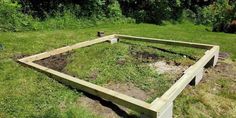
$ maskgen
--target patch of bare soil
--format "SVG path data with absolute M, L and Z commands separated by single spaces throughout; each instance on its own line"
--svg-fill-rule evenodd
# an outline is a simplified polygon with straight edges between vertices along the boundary
M 236 63 L 231 61 L 226 60 L 224 61 L 219 61 L 215 67 L 214 68 L 210 68 L 206 70 L 204 75 L 203 78 L 202 83 L 205 83 L 210 84 L 211 88 L 211 90 L 210 91 L 215 94 L 226 93 L 229 95 L 224 97 L 230 97 L 231 95 L 236 97 Z M 222 83 L 218 82 L 220 81 L 224 83 Z
M 146 100 L 150 97 L 150 93 L 146 93 L 148 92 L 142 90 L 134 85 L 135 84 L 129 83 L 108 83 L 110 84 L 106 85 L 107 86 L 105 87 L 110 89 L 124 94 L 135 98 L 138 99 L 145 101 Z
M 99 70 L 98 69 L 94 69 L 88 74 L 87 78 L 91 80 L 93 80 L 97 79 L 97 78 L 99 74 Z
M 131 56 L 140 61 L 141 62 L 145 63 L 154 62 L 159 59 L 158 55 L 154 53 L 152 53 L 145 51 L 141 51 L 134 48 L 136 47 L 132 46 L 131 46 L 129 50 L 130 50 L 130 52 Z
M 87 108 L 94 113 L 105 118 L 110 118 L 131 117 L 135 118 L 138 116 L 130 114 L 130 110 L 124 107 L 120 106 L 108 101 L 106 101 L 98 97 L 91 95 L 87 95 L 78 99 L 77 104 Z M 106 85 L 105 86 L 105 87 L 113 90 L 124 94 L 135 98 L 137 99 L 144 100 L 144 101 L 148 99 L 150 94 L 136 87 L 131 83 L 127 83 L 123 84 L 119 83 L 110 83 Z
M 227 59 L 230 55 L 226 52 L 220 52 L 219 55 L 219 59 L 223 60 Z
M 120 117 L 111 109 L 113 108 L 107 107 L 104 105 L 105 103 L 108 104 L 110 107 L 109 103 L 106 103 L 108 101 L 102 100 L 101 101 L 98 99 L 96 99 L 92 97 L 82 96 L 84 97 L 80 97 L 77 101 L 77 104 L 80 106 L 84 107 L 95 114 L 99 116 L 101 116 L 105 118 L 116 118 Z M 104 103 L 102 103 L 103 101 Z
M 192 92 L 188 91 L 187 95 L 190 96 L 194 95 L 194 98 L 198 99 L 199 101 L 200 102 L 196 103 L 198 106 L 193 108 L 195 110 L 200 110 L 201 113 L 205 112 L 205 114 L 204 118 L 206 115 L 210 117 L 227 117 L 225 116 L 232 117 L 236 117 L 236 63 L 228 59 L 229 60 L 219 60 L 216 66 L 212 68 L 209 68 L 205 69 L 205 73 L 201 82 L 197 85 L 197 89 L 192 88 L 191 86 L 190 91 Z M 199 109 L 199 103 L 204 105 L 205 106 Z M 191 107 L 195 105 L 191 104 Z M 204 107 L 206 108 L 208 109 L 204 109 Z
M 213 75 L 217 75 L 220 76 L 218 75 L 225 77 L 230 77 L 235 79 L 236 82 L 236 64 L 233 62 L 221 61 L 220 60 L 214 68 L 212 68 L 208 69 L 204 72 L 208 74 L 205 75 L 211 75 L 215 74 Z
M 178 75 L 183 73 L 188 67 L 186 66 L 182 66 L 178 64 L 176 64 L 172 62 L 172 63 L 170 62 L 168 63 L 164 61 L 158 61 L 154 63 L 151 63 L 148 65 L 160 74 L 168 73 L 169 74 L 176 74 Z
M 158 60 L 158 56 L 156 54 L 152 54 L 148 52 L 132 52 L 131 54 L 138 60 L 145 63 L 157 61 L 155 60 Z
M 54 70 L 60 71 L 64 71 L 63 70 L 66 66 L 68 62 L 67 58 L 68 60 L 68 57 L 73 53 L 71 52 L 66 52 L 64 53 L 59 54 L 52 56 L 51 56 L 47 58 L 35 61 L 35 63 L 36 63 L 43 66 L 50 68 Z
M 157 60 L 158 58 L 159 60 L 159 56 L 157 56 L 157 55 L 153 53 L 153 54 L 146 51 L 141 51 L 134 48 L 138 46 L 143 46 L 141 45 L 135 44 L 123 41 L 119 41 L 122 43 L 126 44 L 131 45 L 130 47 L 130 51 L 131 55 L 137 59 L 142 61 L 143 62 L 152 62 Z M 152 46 L 144 46 L 147 48 L 153 49 L 168 53 L 173 54 L 175 54 L 181 56 L 185 58 L 187 58 L 191 60 L 196 61 L 198 60 L 198 58 L 194 56 L 190 56 L 190 55 L 177 52 L 173 51 L 158 47 Z
M 127 117 L 131 117 L 135 118 L 136 117 L 135 115 L 131 115 L 128 113 L 128 109 L 121 106 L 119 106 L 113 103 L 102 99 L 95 96 L 90 95 L 86 95 L 86 96 L 81 97 L 77 100 L 77 104 L 80 106 L 85 107 L 94 114 L 95 114 L 102 117 L 103 118 L 114 118 Z

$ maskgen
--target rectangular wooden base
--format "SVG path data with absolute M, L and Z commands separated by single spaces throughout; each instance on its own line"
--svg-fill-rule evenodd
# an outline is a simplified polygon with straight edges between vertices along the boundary
M 195 43 L 189 42 L 177 41 L 161 39 L 138 37 L 123 35 L 114 34 L 114 35 L 105 36 L 100 38 L 83 42 L 73 45 L 60 48 L 50 51 L 38 54 L 23 58 L 18 60 L 21 63 L 41 71 L 42 72 L 49 74 L 55 77 L 55 79 L 63 83 L 64 84 L 72 87 L 86 92 L 102 98 L 104 99 L 137 111 L 145 116 L 152 118 L 168 118 L 172 117 L 173 111 L 172 113 L 173 107 L 173 102 L 175 99 L 188 84 L 191 83 L 194 85 L 198 84 L 202 78 L 203 73 L 203 69 L 208 66 L 215 66 L 218 60 L 219 46 L 204 44 Z M 117 43 L 120 39 L 125 40 L 138 40 L 156 43 L 171 45 L 185 46 L 206 49 L 205 55 L 193 65 L 188 68 L 184 73 L 181 78 L 166 91 L 160 98 L 156 98 L 151 104 L 134 98 L 112 90 L 99 86 L 71 76 L 57 71 L 34 63 L 35 61 L 49 57 L 58 54 L 80 48 L 92 45 L 99 43 L 108 41 L 112 44 Z

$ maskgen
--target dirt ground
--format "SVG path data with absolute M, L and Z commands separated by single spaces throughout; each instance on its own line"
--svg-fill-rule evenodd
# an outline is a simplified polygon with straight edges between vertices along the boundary
M 166 73 L 178 75 L 182 74 L 188 67 L 187 66 L 177 65 L 173 63 L 168 63 L 164 61 L 159 61 L 155 62 L 148 65 L 157 71 L 157 73 L 162 74 Z
M 63 70 L 66 66 L 68 62 L 68 59 L 72 53 L 73 52 L 66 52 L 64 53 L 63 53 L 52 56 L 49 57 L 44 59 L 35 61 L 35 63 L 39 64 L 44 66 L 58 71 L 63 72 Z
M 88 108 L 93 113 L 105 118 L 113 118 L 128 117 L 134 118 L 138 117 L 131 112 L 134 112 L 126 108 L 108 101 L 106 101 L 98 97 L 92 95 L 86 94 L 84 94 L 86 95 L 78 99 L 77 103 L 80 107 L 81 106 Z M 148 93 L 136 87 L 131 83 L 110 83 L 106 85 L 105 86 L 105 87 L 124 94 L 142 100 L 146 100 L 150 97 L 150 93 Z

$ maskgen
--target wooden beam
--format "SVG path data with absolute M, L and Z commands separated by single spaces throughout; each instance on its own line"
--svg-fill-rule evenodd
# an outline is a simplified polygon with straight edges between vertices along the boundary
M 131 109 L 137 111 L 142 114 L 144 114 L 150 117 L 156 117 L 156 111 L 153 111 L 148 108 L 150 108 L 150 104 L 143 101 L 120 93 L 103 87 L 99 86 L 83 80 L 79 79 L 63 73 L 59 72 L 43 66 L 37 64 L 32 62 L 25 62 L 21 60 L 20 62 L 36 69 L 45 73 L 55 76 L 55 79 L 58 81 L 63 83 L 64 84 L 72 87 L 86 92 L 91 94 L 105 99 L 109 101 L 113 102 Z
M 206 44 L 194 43 L 180 41 L 176 41 L 161 39 L 138 37 L 123 35 L 110 35 L 107 36 L 88 41 L 83 42 L 70 46 L 60 48 L 50 51 L 38 54 L 21 59 L 17 60 L 24 64 L 34 68 L 48 74 L 55 76 L 57 81 L 59 81 L 74 88 L 81 90 L 110 101 L 126 107 L 139 112 L 146 115 L 146 116 L 154 118 L 158 117 L 162 117 L 168 116 L 169 113 L 172 113 L 172 104 L 174 100 L 190 82 L 191 80 L 199 74 L 199 70 L 201 70 L 214 58 L 212 65 L 216 64 L 218 57 L 219 50 L 219 46 L 210 45 Z M 115 38 L 123 38 L 129 40 L 136 40 L 152 42 L 164 44 L 184 46 L 199 48 L 208 49 L 203 57 L 193 65 L 191 66 L 185 71 L 183 76 L 168 90 L 159 98 L 157 98 L 150 104 L 145 102 L 109 89 L 91 83 L 54 70 L 37 64 L 32 62 L 34 61 L 46 58 L 54 55 L 73 50 L 79 48 L 84 47 L 98 43 L 106 41 L 110 41 Z
M 213 57 L 219 53 L 219 46 L 214 46 L 211 50 L 207 51 L 203 57 L 188 69 L 184 72 L 184 75 L 168 90 L 159 98 L 154 100 L 151 104 L 151 109 L 156 111 L 159 112 L 164 109 L 169 104 L 174 101 L 174 100 L 182 91 L 191 81 L 198 73 L 200 69 L 204 68 L 204 67 L 212 58 Z
M 75 44 L 75 45 L 68 46 L 52 50 L 53 51 L 44 52 L 39 54 L 33 55 L 19 60 L 24 61 L 30 62 L 38 60 L 52 56 L 58 54 L 69 51 L 79 48 L 84 47 L 95 44 L 107 41 L 114 38 L 115 35 L 108 35 L 110 36 L 106 36 L 92 40 L 87 41 Z
M 186 42 L 182 41 L 169 40 L 161 39 L 152 38 L 140 37 L 133 36 L 123 35 L 116 34 L 115 36 L 118 38 L 122 39 L 133 40 L 143 41 L 147 42 L 151 42 L 163 44 L 173 45 L 180 46 L 191 47 L 205 49 L 211 49 L 214 45 L 203 44 L 199 43 Z

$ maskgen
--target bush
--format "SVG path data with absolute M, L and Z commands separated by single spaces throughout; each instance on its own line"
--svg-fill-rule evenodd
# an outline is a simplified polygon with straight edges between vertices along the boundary
M 36 30 L 40 30 L 63 29 L 72 29 L 90 27 L 109 22 L 112 23 L 130 23 L 135 21 L 129 18 L 126 18 L 122 15 L 119 3 L 115 0 L 110 0 L 109 2 L 105 2 L 101 0 L 80 1 L 80 4 L 74 4 L 70 3 L 64 4 L 60 4 L 58 3 L 57 7 L 49 5 L 52 9 L 48 11 L 44 11 L 42 16 L 37 16 L 39 11 L 33 11 L 37 8 L 31 9 L 32 5 L 28 3 L 23 7 L 18 3 L 7 0 L 0 0 L 0 31 L 15 31 Z M 47 3 L 51 3 L 43 0 L 38 2 Z M 27 8 L 24 7 L 28 7 L 30 8 L 27 12 L 23 13 Z M 42 10 L 47 8 L 42 7 L 41 11 Z M 82 2 L 87 3 L 82 5 Z M 46 4 L 41 6 L 47 6 Z M 91 4 L 86 2 L 91 2 Z M 108 4 L 108 6 L 105 5 Z
M 219 31 L 218 29 L 224 29 L 226 32 L 231 32 L 231 30 L 226 31 L 225 29 L 234 29 L 230 24 L 236 17 L 236 6 L 234 0 L 216 0 L 214 3 L 212 0 L 203 2 L 186 0 L 77 0 L 79 1 L 73 0 L 0 0 L 0 31 L 17 31 L 32 30 L 53 29 L 78 28 L 89 27 L 93 26 L 107 22 L 116 23 L 120 23 L 135 22 L 130 17 L 135 19 L 138 22 L 144 22 L 148 23 L 161 24 L 165 21 L 176 21 L 191 20 L 199 24 L 210 25 L 214 25 L 214 30 Z M 130 18 L 125 18 L 124 16 L 128 17 Z
M 8 31 L 6 30 L 14 31 L 18 31 L 24 29 L 31 29 L 32 23 L 31 25 L 32 19 L 33 18 L 20 12 L 21 6 L 16 2 L 12 2 L 9 0 L 0 0 L 0 31 Z
M 163 20 L 168 20 L 172 19 L 176 20 L 180 17 L 182 12 L 181 1 L 179 0 L 145 0 L 141 1 L 137 0 L 119 0 L 124 15 L 129 16 L 135 19 L 139 22 L 146 22 L 150 23 L 161 24 Z
M 199 8 L 198 13 L 196 20 L 196 21 L 198 24 L 211 25 L 213 26 L 213 31 L 218 31 L 231 32 L 235 32 L 231 30 L 231 25 L 232 21 L 236 19 L 236 15 L 235 14 L 236 12 L 235 3 L 232 3 L 228 0 L 218 0 L 212 4 L 208 6 L 203 8 Z
M 85 17 L 90 18 L 94 18 L 101 19 L 105 17 L 118 17 L 122 16 L 120 6 L 117 0 L 70 0 L 39 0 L 35 1 L 31 0 L 20 0 L 20 2 L 23 6 L 24 12 L 39 18 L 41 19 L 45 19 L 50 16 L 54 16 L 58 14 L 58 12 L 63 13 L 64 11 L 69 9 L 72 12 L 78 17 L 76 18 L 83 18 Z
M 187 10 L 183 10 L 182 15 L 179 20 L 179 21 L 184 22 L 186 21 L 195 22 L 196 17 L 196 13 L 189 9 L 185 9 Z
M 117 18 L 122 17 L 122 12 L 120 7 L 120 3 L 119 5 L 118 1 L 112 1 L 112 3 L 108 5 L 107 10 L 107 16 L 111 18 L 114 17 L 119 17 Z
M 218 23 L 226 23 L 231 22 L 232 18 L 232 12 L 231 14 L 232 10 L 232 6 L 230 5 L 228 0 L 217 0 L 216 2 L 211 5 L 208 6 L 201 9 L 199 9 L 198 20 L 197 22 L 203 24 L 209 25 L 210 23 L 210 25 Z

